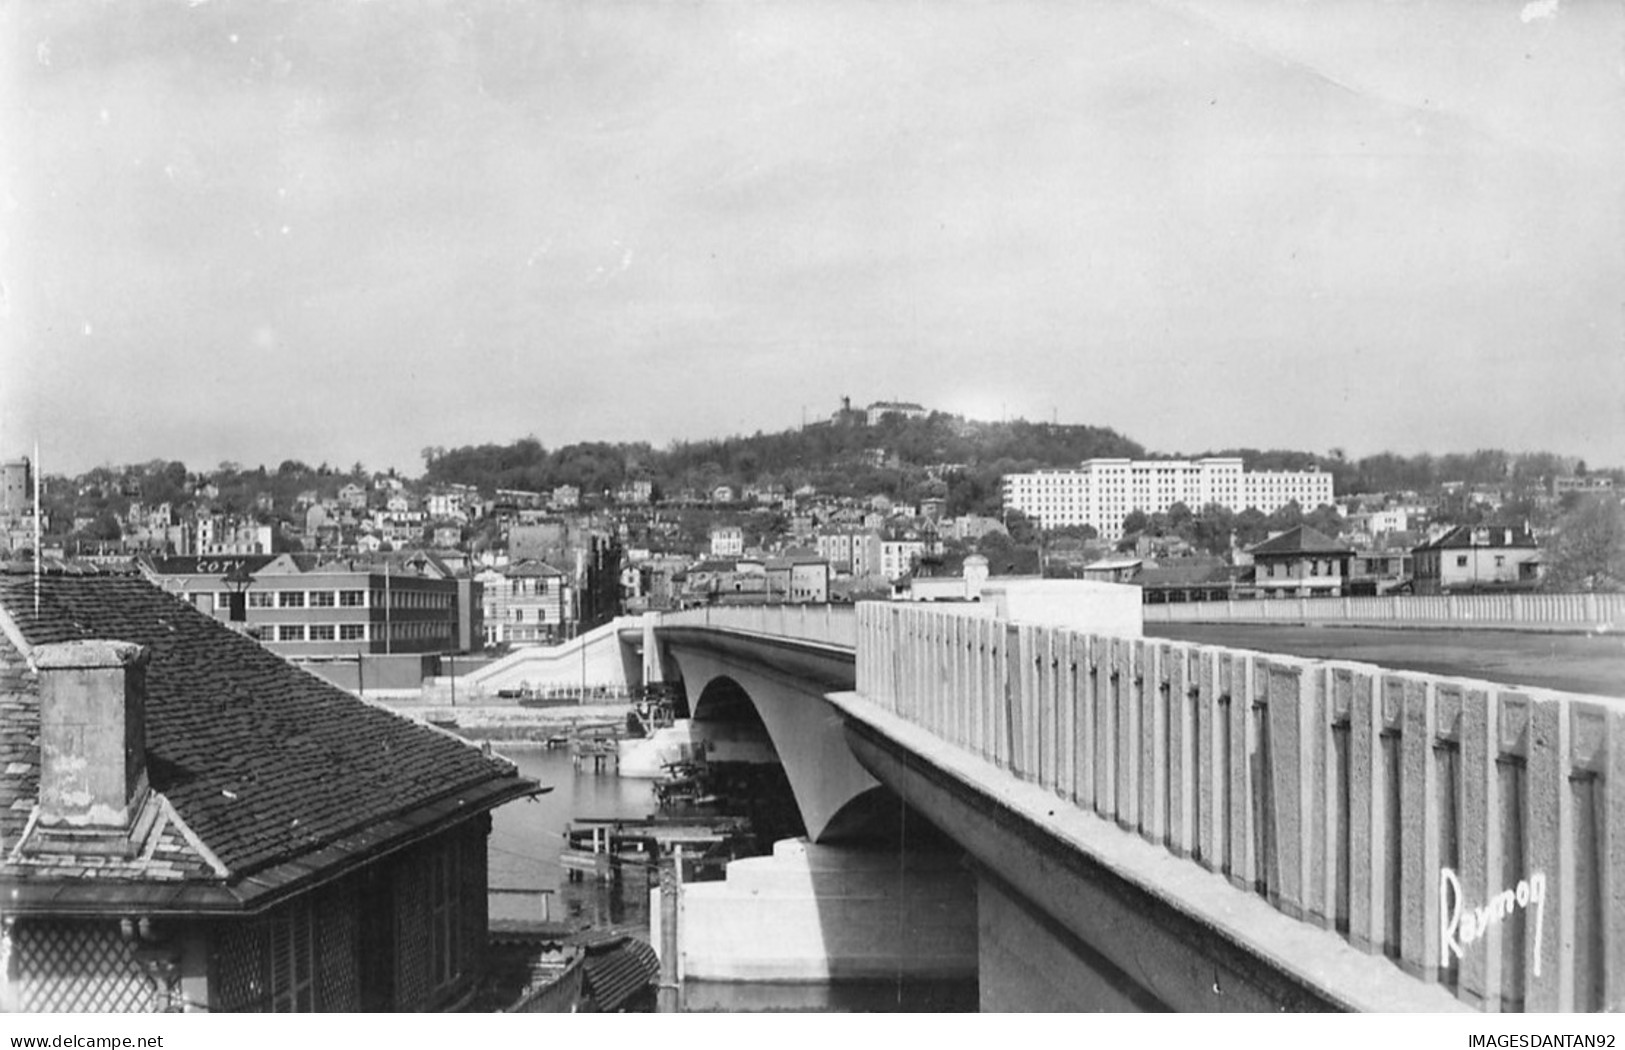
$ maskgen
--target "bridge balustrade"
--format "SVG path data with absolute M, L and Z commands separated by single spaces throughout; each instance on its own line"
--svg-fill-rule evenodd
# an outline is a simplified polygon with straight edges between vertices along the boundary
M 857 612 L 857 690 L 864 698 L 1015 775 L 1264 897 L 1283 913 L 1323 927 L 1486 1010 L 1592 1010 L 1625 1008 L 1625 702 L 1177 642 L 1109 637 L 910 606 L 863 603 Z

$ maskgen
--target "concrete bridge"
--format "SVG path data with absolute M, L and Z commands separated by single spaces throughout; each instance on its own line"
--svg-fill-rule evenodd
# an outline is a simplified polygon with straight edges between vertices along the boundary
M 1625 1008 L 1625 701 L 1141 637 L 1137 589 L 1050 580 L 990 594 L 979 604 L 715 608 L 668 615 L 621 636 L 680 672 L 695 719 L 758 717 L 774 741 L 813 841 L 796 875 L 812 889 L 825 944 L 840 940 L 875 965 L 970 955 L 984 1009 L 1373 1010 L 1587 1011 Z M 903 811 L 963 852 L 969 876 L 945 872 L 884 884 L 885 864 L 865 867 L 873 895 L 844 933 L 829 918 L 861 895 L 812 855 L 882 834 Z M 758 906 L 786 886 L 782 859 L 743 862 L 739 892 L 714 891 L 712 946 L 765 941 Z

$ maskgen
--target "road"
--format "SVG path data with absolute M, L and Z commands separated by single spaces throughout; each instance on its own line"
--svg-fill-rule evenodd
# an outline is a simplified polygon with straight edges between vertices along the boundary
M 1625 698 L 1625 636 L 1550 634 L 1484 630 L 1405 629 L 1325 626 L 1217 625 L 1147 623 L 1145 636 L 1308 657 L 1359 661 L 1390 668 L 1477 679 L 1504 684 L 1541 687 L 1588 694 Z

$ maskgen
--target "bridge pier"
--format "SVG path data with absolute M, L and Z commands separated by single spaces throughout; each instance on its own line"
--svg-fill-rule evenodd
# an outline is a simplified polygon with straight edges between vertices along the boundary
M 972 877 L 955 850 L 906 851 L 890 846 L 830 846 L 787 839 L 776 844 L 773 855 L 731 861 L 725 881 L 683 885 L 677 919 L 681 974 L 685 980 L 793 982 L 974 979 L 977 972 L 977 903 Z
M 1167 1006 L 1136 984 L 1124 971 L 1058 923 L 987 868 L 976 866 L 978 964 L 977 969 L 981 1012 L 1143 1012 L 1167 1010 Z

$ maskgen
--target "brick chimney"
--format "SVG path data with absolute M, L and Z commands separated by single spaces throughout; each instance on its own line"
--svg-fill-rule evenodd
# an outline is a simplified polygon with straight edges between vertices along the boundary
M 25 849 L 130 855 L 144 837 L 139 828 L 150 795 L 146 767 L 145 716 L 147 650 L 139 645 L 122 641 L 89 640 L 36 646 L 31 654 L 40 682 L 40 769 L 37 821 Z

